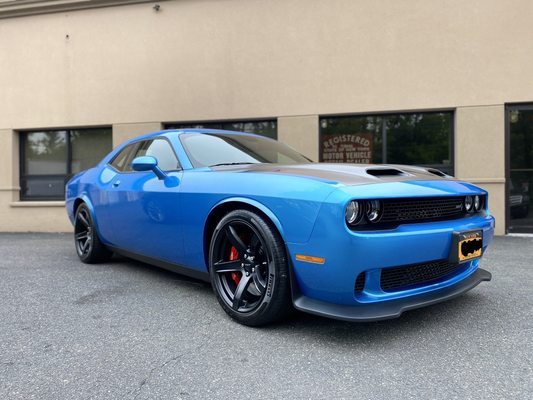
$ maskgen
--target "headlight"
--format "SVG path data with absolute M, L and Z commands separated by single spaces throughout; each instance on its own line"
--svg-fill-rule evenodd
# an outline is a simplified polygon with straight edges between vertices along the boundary
M 469 213 L 473 212 L 473 210 L 474 200 L 472 196 L 466 196 L 464 200 L 464 204 L 465 210 Z
M 477 196 L 474 196 L 474 209 L 477 213 L 478 212 L 481 210 L 482 206 L 482 201 L 480 196 L 479 195 L 475 195 Z
M 366 215 L 369 221 L 373 223 L 374 223 L 378 222 L 381 217 L 382 206 L 381 201 L 377 200 L 372 200 L 367 202 L 367 206 Z
M 350 201 L 346 208 L 345 215 L 346 222 L 349 224 L 354 224 L 358 222 L 361 216 L 361 207 L 358 201 Z

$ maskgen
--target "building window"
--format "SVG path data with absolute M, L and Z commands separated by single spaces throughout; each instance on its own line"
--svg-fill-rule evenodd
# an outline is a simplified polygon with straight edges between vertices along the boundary
M 507 107 L 508 152 L 507 172 L 507 203 L 509 220 L 508 221 L 508 231 L 512 233 L 533 233 L 533 105 L 529 104 L 522 105 L 513 105 Z
M 320 119 L 320 161 L 340 163 L 382 163 L 418 165 L 437 168 L 453 176 L 453 112 L 424 112 L 378 115 L 365 115 L 334 117 L 325 117 Z
M 69 178 L 77 173 L 94 166 L 112 149 L 112 133 L 110 128 L 43 131 L 20 132 L 21 166 L 20 182 L 21 188 L 21 200 L 64 200 L 65 185 Z
M 184 129 L 188 128 L 209 129 L 218 129 L 253 133 L 275 139 L 277 139 L 277 120 L 250 120 L 248 121 L 231 121 L 209 122 L 187 123 L 171 123 L 165 125 L 165 129 Z

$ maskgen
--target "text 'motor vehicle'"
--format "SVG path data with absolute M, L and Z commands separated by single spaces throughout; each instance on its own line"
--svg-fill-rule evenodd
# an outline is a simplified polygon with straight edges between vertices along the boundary
M 220 305 L 234 319 L 246 325 L 262 325 L 283 317 L 293 308 L 318 315 L 350 321 L 370 321 L 397 317 L 404 311 L 450 299 L 492 278 L 490 273 L 478 267 L 482 255 L 493 238 L 494 220 L 489 211 L 486 191 L 430 168 L 390 165 L 316 164 L 279 142 L 255 135 L 236 132 L 185 129 L 158 132 L 135 138 L 117 147 L 96 166 L 73 177 L 67 185 L 66 206 L 75 231 L 75 246 L 81 261 L 89 263 L 106 261 L 114 252 L 184 274 L 211 282 Z

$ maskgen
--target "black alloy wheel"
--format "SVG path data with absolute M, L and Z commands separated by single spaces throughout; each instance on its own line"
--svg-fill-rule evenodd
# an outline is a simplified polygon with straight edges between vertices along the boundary
M 75 212 L 74 233 L 75 245 L 78 256 L 82 262 L 89 263 L 95 263 L 108 261 L 112 255 L 112 252 L 107 249 L 101 242 L 99 238 L 89 209 L 85 203 L 81 203 Z
M 222 307 L 231 317 L 244 324 L 252 326 L 257 326 L 270 323 L 283 317 L 291 310 L 289 273 L 284 244 L 277 231 L 267 219 L 253 212 L 246 210 L 236 210 L 227 214 L 216 227 L 211 240 L 209 257 L 211 281 L 218 300 Z

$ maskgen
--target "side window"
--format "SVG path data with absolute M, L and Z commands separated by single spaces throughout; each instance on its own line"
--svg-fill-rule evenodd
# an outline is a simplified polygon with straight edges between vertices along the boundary
M 156 158 L 158 162 L 158 166 L 164 171 L 175 171 L 179 169 L 179 163 L 175 154 L 169 142 L 164 139 L 155 139 L 142 142 L 132 159 L 141 156 L 152 156 Z
M 137 143 L 134 143 L 127 146 L 118 153 L 114 158 L 110 164 L 117 170 L 121 172 L 128 172 L 132 171 L 131 165 L 131 161 L 132 157 L 131 156 L 134 149 L 137 145 Z

